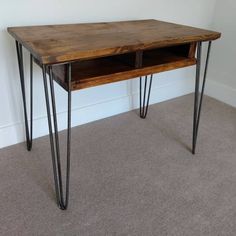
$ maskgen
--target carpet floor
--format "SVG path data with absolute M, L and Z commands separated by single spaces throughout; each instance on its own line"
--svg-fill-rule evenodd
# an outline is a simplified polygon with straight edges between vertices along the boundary
M 133 111 L 78 127 L 72 129 L 72 143 L 70 197 L 69 207 L 67 211 L 60 211 L 55 204 L 55 199 L 49 141 L 48 136 L 34 140 L 32 152 L 28 152 L 23 143 L 8 147 L 0 150 L 0 235 L 68 235 L 91 236 L 160 236 L 181 236 L 210 235 L 215 236 L 236 235 L 236 109 L 208 97 L 205 98 L 200 125 L 196 155 L 191 154 L 193 95 L 189 95 L 151 106 L 146 120 L 142 120 L 137 116 L 137 111 Z M 65 137 L 65 133 L 61 132 L 62 148 Z

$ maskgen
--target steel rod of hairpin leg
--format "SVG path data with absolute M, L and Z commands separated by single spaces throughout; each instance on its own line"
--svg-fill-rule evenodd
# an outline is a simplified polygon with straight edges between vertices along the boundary
M 147 80 L 147 76 L 145 76 L 144 90 L 143 100 L 142 109 L 143 107 L 142 117 L 144 117 L 145 108 L 146 98 L 146 94 Z
M 33 122 L 33 62 L 32 55 L 30 55 L 30 127 L 29 129 L 27 110 L 26 100 L 25 85 L 24 66 L 23 58 L 22 45 L 17 41 L 16 40 L 16 45 L 17 55 L 19 70 L 20 79 L 22 96 L 23 102 L 24 118 L 25 128 L 26 138 L 27 150 L 30 151 L 32 147 L 32 140 Z
M 201 62 L 201 58 L 202 42 L 198 43 L 197 58 L 196 77 L 195 90 L 194 109 L 193 128 L 193 138 L 192 149 L 192 153 L 195 154 L 197 138 L 201 112 L 203 99 L 205 87 L 207 73 L 209 61 L 211 46 L 212 42 L 210 41 L 208 45 L 207 55 L 205 65 L 204 73 L 201 91 L 200 100 L 199 102 L 199 88 L 200 80 Z
M 30 150 L 32 149 L 33 135 L 33 57 L 31 53 L 30 55 Z
M 206 59 L 204 73 L 202 87 L 200 99 L 199 110 L 197 119 L 196 132 L 196 139 L 197 141 L 197 137 L 199 125 L 201 113 L 202 107 L 203 98 L 205 89 L 206 79 L 208 70 L 209 60 L 211 49 L 212 42 L 211 40 L 208 44 L 207 56 Z
M 146 107 L 146 110 L 144 116 L 145 118 L 147 116 L 148 108 L 149 108 L 149 104 L 151 89 L 152 85 L 153 73 L 150 77 L 150 81 L 148 95 Z
M 200 80 L 201 62 L 201 58 L 202 46 L 202 42 L 199 42 L 197 46 L 197 60 L 196 71 L 195 86 L 194 103 L 194 108 L 193 125 L 193 130 L 192 147 L 192 153 L 195 154 L 196 136 L 196 127 L 198 111 L 199 95 L 199 86 Z
M 148 76 L 145 76 L 145 79 L 144 90 L 142 93 L 142 77 L 140 77 L 140 117 L 143 119 L 145 119 L 147 115 L 149 104 L 151 89 L 152 85 L 152 81 L 153 75 L 150 75 L 150 79 L 148 88 L 148 92 L 147 99 L 146 98 L 147 88 L 147 84 Z M 142 95 L 143 92 L 143 97 Z
M 67 132 L 67 151 L 66 156 L 67 154 L 66 175 L 66 189 L 65 200 L 64 197 L 62 179 L 61 169 L 60 152 L 59 138 L 57 120 L 56 105 L 54 87 L 53 80 L 52 67 L 49 67 L 49 76 L 51 92 L 51 100 L 53 115 L 55 142 L 56 154 L 57 158 L 58 178 L 59 187 L 61 198 L 61 207 L 63 210 L 67 208 L 68 203 L 69 191 L 69 185 L 70 165 L 70 153 L 71 133 L 71 92 L 70 88 L 71 78 L 71 64 L 67 64 L 67 72 L 68 92 L 68 110 L 67 125 L 68 123 Z
M 69 189 L 70 167 L 70 159 L 71 137 L 71 80 L 71 64 L 68 64 L 67 67 L 68 95 L 68 115 L 67 120 L 68 124 L 67 129 L 67 149 L 66 156 L 67 154 L 66 163 L 66 182 L 65 199 L 64 196 L 63 186 L 62 179 L 62 175 L 60 155 L 60 148 L 58 130 L 55 95 L 54 88 L 52 69 L 51 65 L 48 68 L 49 73 L 50 93 L 51 96 L 48 95 L 48 90 L 46 72 L 44 72 L 44 78 L 46 103 L 47 107 L 48 117 L 49 128 L 51 147 L 53 167 L 54 179 L 56 191 L 57 202 L 60 209 L 65 210 L 67 209 L 69 200 Z M 50 101 L 49 97 L 51 98 L 51 102 L 53 119 L 51 121 Z M 52 133 L 54 129 L 54 134 Z
M 51 117 L 50 104 L 48 91 L 47 76 L 47 72 L 46 74 L 47 69 L 46 66 L 43 65 L 42 69 L 43 75 L 43 79 L 45 96 L 46 106 L 48 122 L 49 134 L 51 151 L 52 161 L 53 171 L 54 181 L 56 196 L 57 205 L 60 207 L 61 203 L 61 199 L 59 191 L 58 180 L 57 165 L 55 152 L 54 139 L 53 134 Z
M 142 117 L 142 77 L 140 77 L 139 80 L 140 80 L 139 83 L 140 87 L 139 85 L 139 96 L 140 102 L 139 107 L 140 113 L 140 117 Z
M 66 193 L 65 208 L 69 207 L 68 206 L 69 198 L 70 177 L 70 165 L 71 147 L 71 105 L 72 107 L 71 100 L 72 100 L 71 95 L 71 77 L 72 71 L 71 73 L 72 67 L 70 63 L 67 67 L 67 74 L 68 92 L 68 108 L 67 125 L 68 123 L 67 130 L 67 164 L 66 171 L 67 169 L 66 178 Z
M 57 118 L 56 105 L 54 88 L 52 71 L 52 67 L 50 65 L 49 68 L 49 80 L 50 94 L 53 118 L 54 139 L 54 140 L 56 160 L 57 170 L 58 178 L 59 190 L 61 198 L 61 203 L 65 202 L 64 201 L 63 196 L 63 190 L 61 170 L 60 151 L 59 139 L 58 130 Z

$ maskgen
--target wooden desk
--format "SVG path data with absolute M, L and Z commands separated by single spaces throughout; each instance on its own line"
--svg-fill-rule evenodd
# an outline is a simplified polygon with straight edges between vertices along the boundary
M 203 96 L 212 41 L 220 38 L 221 33 L 154 20 L 141 20 L 139 21 L 129 21 L 104 23 L 59 25 L 14 27 L 8 28 L 8 32 L 15 38 L 17 51 L 24 109 L 27 145 L 28 151 L 32 148 L 33 86 L 33 61 L 42 68 L 49 129 L 57 204 L 63 210 L 67 209 L 69 196 L 70 155 L 71 125 L 71 91 L 114 82 L 140 77 L 140 117 L 145 118 L 147 114 L 151 89 L 153 74 L 189 66 L 196 65 L 196 77 L 194 107 L 192 151 L 194 155 L 196 144 Z M 68 114 L 67 147 L 66 188 L 64 197 L 61 173 L 60 153 L 54 87 L 54 80 L 65 89 L 68 95 Z M 30 52 L 30 126 L 28 122 L 28 116 L 26 106 L 25 84 L 22 45 Z M 202 42 L 209 42 L 201 92 L 199 97 Z M 197 59 L 195 56 L 197 49 Z

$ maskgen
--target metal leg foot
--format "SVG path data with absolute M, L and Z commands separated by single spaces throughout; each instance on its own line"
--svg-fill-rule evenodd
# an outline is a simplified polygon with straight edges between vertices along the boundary
M 200 78 L 201 66 L 201 62 L 202 46 L 202 42 L 200 42 L 198 43 L 197 52 L 197 57 L 196 76 L 195 87 L 194 106 L 193 126 L 192 151 L 192 153 L 195 154 L 197 138 L 199 125 L 203 98 L 205 86 L 206 79 L 209 61 L 210 52 L 211 50 L 211 46 L 212 42 L 210 41 L 208 45 L 207 55 L 206 59 L 204 72 L 202 85 L 200 99 L 199 101 L 199 97 Z
M 60 209 L 66 210 L 68 206 L 69 196 L 69 190 L 70 168 L 70 160 L 71 138 L 71 89 L 70 91 L 71 83 L 71 64 L 68 64 L 67 67 L 68 91 L 67 90 L 68 96 L 68 115 L 67 119 L 68 124 L 67 129 L 67 152 L 66 167 L 65 198 L 64 195 L 62 180 L 62 175 L 60 155 L 60 148 L 58 130 L 57 120 L 56 105 L 53 79 L 52 68 L 50 65 L 47 69 L 44 65 L 43 67 L 43 73 L 44 85 L 46 104 L 48 120 L 49 132 L 51 148 L 52 160 L 56 197 L 57 203 Z M 49 94 L 47 78 L 47 70 L 49 74 L 50 96 Z M 52 103 L 50 108 L 50 101 Z M 53 118 L 51 120 L 51 113 Z M 51 108 L 52 107 L 52 114 L 51 112 Z
M 30 53 L 30 126 L 29 128 L 28 121 L 27 109 L 26 100 L 25 87 L 24 68 L 23 57 L 22 46 L 17 40 L 16 42 L 16 46 L 17 54 L 19 69 L 20 78 L 22 95 L 23 101 L 23 105 L 24 115 L 25 125 L 26 139 L 27 149 L 29 152 L 32 148 L 33 127 L 33 57 Z
M 144 91 L 142 92 L 142 80 L 144 78 L 140 77 L 140 117 L 143 119 L 145 119 L 147 115 L 149 104 L 150 95 L 151 91 L 153 75 L 150 75 L 149 86 L 149 88 L 147 88 L 147 84 L 148 76 L 145 76 L 144 89 Z M 148 89 L 148 93 L 146 97 L 146 95 Z M 143 97 L 142 94 L 143 93 Z

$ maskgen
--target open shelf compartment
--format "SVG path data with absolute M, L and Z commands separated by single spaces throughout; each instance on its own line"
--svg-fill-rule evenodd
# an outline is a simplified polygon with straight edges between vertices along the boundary
M 71 89 L 76 90 L 90 87 L 129 79 L 150 74 L 157 73 L 189 66 L 196 64 L 195 54 L 196 44 L 192 43 L 193 44 L 187 44 L 162 48 L 157 48 L 124 54 L 79 61 L 72 63 L 72 78 Z M 54 79 L 63 87 L 67 90 L 68 89 L 66 77 L 66 65 L 53 65 L 53 71 Z

